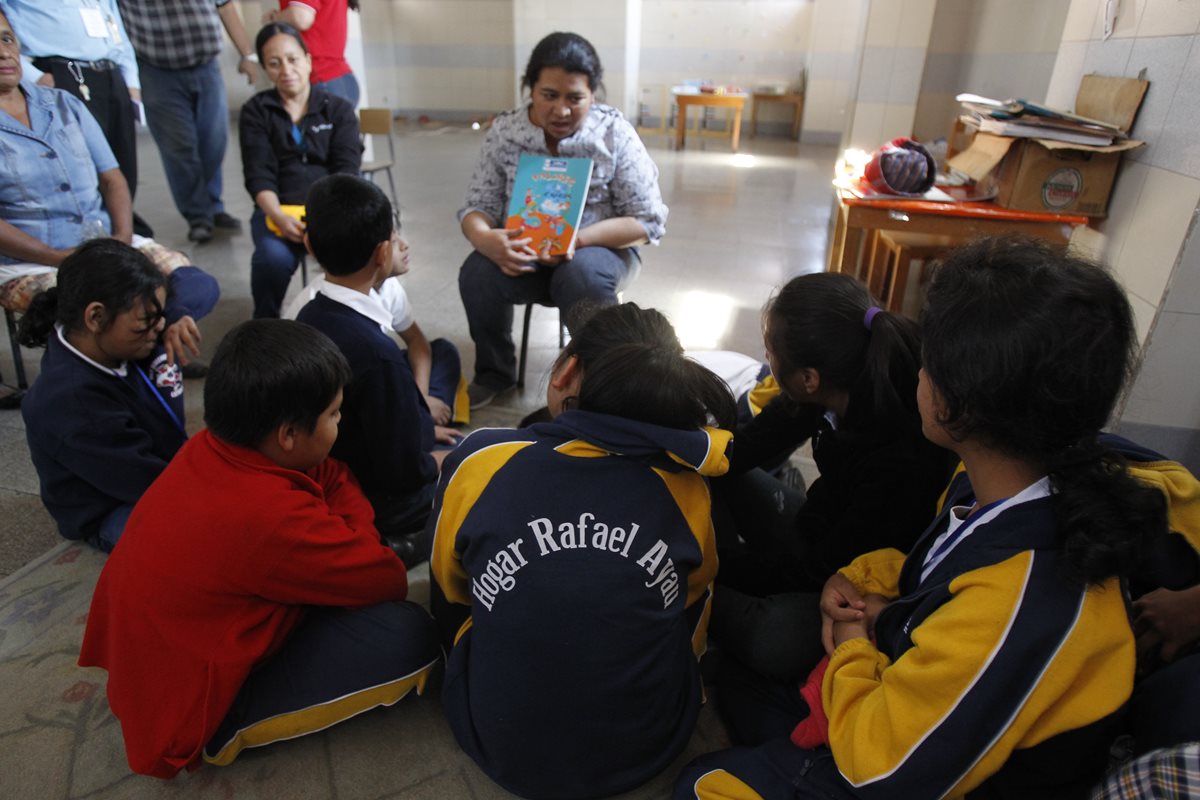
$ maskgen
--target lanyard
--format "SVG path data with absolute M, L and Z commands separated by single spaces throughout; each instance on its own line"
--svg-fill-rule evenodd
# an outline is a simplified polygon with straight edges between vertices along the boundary
M 1005 498 L 977 508 L 971 512 L 953 532 L 942 541 L 926 559 L 927 564 L 934 564 L 949 551 L 955 544 L 979 519 L 983 514 L 1004 502 L 1009 498 Z
M 188 438 L 185 426 L 182 423 L 178 416 L 162 396 L 146 374 L 138 365 L 130 362 L 130 366 L 135 370 L 149 388 L 154 396 L 186 439 Z

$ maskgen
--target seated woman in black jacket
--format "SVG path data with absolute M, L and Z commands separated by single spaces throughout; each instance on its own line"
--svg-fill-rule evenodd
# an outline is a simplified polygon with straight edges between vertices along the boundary
M 312 182 L 333 173 L 359 174 L 362 150 L 355 111 L 348 101 L 310 86 L 311 59 L 299 31 L 284 23 L 269 23 L 257 34 L 256 47 L 262 66 L 276 88 L 254 95 L 241 110 L 239 129 L 245 184 L 257 207 L 250 221 L 255 250 L 251 260 L 251 285 L 255 317 L 277 317 L 291 278 L 304 255 L 304 223 L 284 210 L 283 205 L 302 206 Z

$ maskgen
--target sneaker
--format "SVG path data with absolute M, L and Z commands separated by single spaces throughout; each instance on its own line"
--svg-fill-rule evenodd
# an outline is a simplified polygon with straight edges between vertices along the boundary
M 154 239 L 154 232 L 150 225 L 138 214 L 134 211 L 133 218 L 133 230 L 135 234 L 151 239 Z
M 0 409 L 7 410 L 19 409 L 24 395 L 26 391 L 4 384 L 0 384 Z
M 195 360 L 191 360 L 188 364 L 180 366 L 181 375 L 185 379 L 196 379 L 203 378 L 209 373 L 209 368 L 207 364 L 201 361 Z
M 217 228 L 229 230 L 240 230 L 242 226 L 241 221 L 226 212 L 219 212 L 213 215 L 213 225 Z
M 213 239 L 212 226 L 209 222 L 202 220 L 191 222 L 187 236 L 190 241 L 197 243 L 203 243 Z
M 499 395 L 512 389 L 515 385 L 499 389 L 495 389 L 472 382 L 468 385 L 467 389 L 469 400 L 469 406 L 470 410 L 476 410 L 484 407 L 488 405 Z
M 422 545 L 423 532 L 381 537 L 384 544 L 391 548 L 402 561 L 407 569 L 411 569 L 429 559 L 429 555 Z

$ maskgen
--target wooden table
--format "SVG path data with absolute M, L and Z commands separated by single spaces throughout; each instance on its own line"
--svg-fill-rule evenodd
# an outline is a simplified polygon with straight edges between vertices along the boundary
M 753 99 L 750 131 L 752 139 L 757 133 L 757 120 L 760 103 L 781 103 L 794 105 L 794 109 L 791 133 L 792 139 L 796 139 L 800 136 L 804 98 L 804 93 L 788 93 L 780 94 L 765 92 L 756 92 L 752 94 Z
M 828 271 L 861 275 L 859 263 L 875 231 L 890 230 L 971 238 L 1008 233 L 1021 233 L 1057 244 L 1066 244 L 1075 228 L 1088 223 L 1088 216 L 1030 212 L 1003 209 L 991 202 L 961 202 L 953 203 L 906 199 L 880 199 L 864 200 L 843 189 L 835 189 L 837 206 L 834 231 L 829 250 Z
M 739 94 L 709 94 L 703 93 L 691 94 L 677 93 L 673 92 L 674 98 L 678 107 L 676 139 L 676 150 L 682 149 L 685 143 L 686 131 L 687 110 L 688 106 L 693 105 L 734 109 L 734 117 L 732 127 L 732 150 L 736 152 L 738 148 L 743 109 L 748 95 L 743 93 Z

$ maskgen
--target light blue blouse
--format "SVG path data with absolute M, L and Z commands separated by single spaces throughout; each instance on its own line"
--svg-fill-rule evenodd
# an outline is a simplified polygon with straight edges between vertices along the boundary
M 31 127 L 27 128 L 6 112 L 0 111 L 0 218 L 29 235 L 57 249 L 72 248 L 81 242 L 85 221 L 97 220 L 111 233 L 111 223 L 99 190 L 99 174 L 119 167 L 99 125 L 82 102 L 65 91 L 38 86 L 24 79 L 19 88 L 26 96 Z M 17 263 L 15 259 L 0 254 L 0 263 Z

